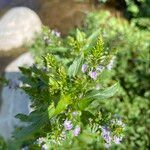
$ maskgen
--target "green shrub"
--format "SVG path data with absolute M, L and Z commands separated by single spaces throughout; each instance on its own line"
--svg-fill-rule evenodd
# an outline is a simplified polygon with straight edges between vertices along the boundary
M 4 150 L 8 147 L 7 146 L 3 138 L 1 136 L 0 139 L 0 150 Z
M 87 17 L 83 30 L 88 34 L 92 33 L 95 29 L 100 28 L 102 36 L 103 34 L 106 49 L 112 49 L 117 48 L 118 52 L 116 59 L 116 63 L 111 75 L 110 74 L 106 75 L 105 73 L 106 80 L 107 81 L 103 80 L 104 82 L 112 80 L 118 80 L 122 88 L 120 92 L 119 97 L 118 95 L 112 100 L 107 104 L 106 108 L 110 108 L 109 111 L 112 110 L 112 111 L 122 115 L 128 123 L 128 130 L 126 138 L 122 146 L 122 149 L 148 149 L 149 145 L 150 145 L 149 140 L 150 134 L 148 133 L 150 120 L 148 116 L 150 115 L 149 106 L 150 90 L 149 92 L 150 86 L 149 82 L 150 72 L 150 62 L 149 64 L 150 56 L 150 43 L 149 45 L 150 38 L 150 34 L 149 30 L 142 31 L 135 27 L 135 23 L 133 22 L 129 23 L 121 19 L 117 18 L 111 16 L 109 12 L 104 12 L 98 13 L 94 13 L 90 13 Z
M 69 36 L 62 39 L 58 33 L 45 28 L 43 34 L 37 38 L 31 49 L 35 57 L 36 64 L 29 68 L 20 68 L 24 76 L 22 80 L 24 84 L 22 88 L 30 97 L 32 101 L 32 106 L 34 110 L 29 115 L 19 114 L 16 117 L 29 124 L 23 127 L 18 128 L 14 134 L 14 141 L 22 145 L 18 147 L 27 147 L 30 149 L 39 149 L 43 148 L 50 149 L 105 149 L 105 145 L 113 149 L 148 149 L 149 145 L 149 125 L 150 121 L 149 116 L 150 115 L 149 106 L 150 89 L 149 80 L 150 71 L 149 66 L 149 40 L 150 34 L 148 30 L 141 31 L 135 26 L 135 22 L 129 23 L 122 19 L 112 17 L 109 12 L 95 13 L 88 14 L 83 28 L 72 31 Z M 119 143 L 124 135 L 124 125 L 123 120 L 127 123 L 126 131 L 126 135 L 123 139 L 122 144 Z M 116 82 L 117 80 L 120 84 L 120 86 Z M 114 56 L 118 50 L 116 57 Z
M 48 149 L 104 149 L 105 146 L 110 147 L 116 147 L 115 143 L 119 145 L 124 135 L 125 124 L 122 122 L 123 118 L 114 115 L 112 111 L 110 113 L 105 106 L 105 102 L 119 91 L 119 84 L 114 81 L 107 85 L 105 83 L 99 86 L 103 79 L 103 74 L 112 68 L 115 50 L 110 50 L 105 48 L 103 40 L 99 30 L 96 31 L 89 35 L 86 34 L 77 29 L 75 35 L 66 37 L 65 39 L 61 39 L 58 32 L 44 28 L 44 33 L 40 36 L 32 47 L 32 50 L 35 55 L 36 63 L 29 68 L 20 68 L 24 76 L 22 77 L 23 84 L 22 89 L 30 96 L 33 110 L 29 115 L 19 114 L 16 117 L 28 124 L 26 126 L 18 128 L 14 134 L 14 142 L 20 142 L 23 148 L 27 146 L 30 149 L 41 149 L 41 147 Z

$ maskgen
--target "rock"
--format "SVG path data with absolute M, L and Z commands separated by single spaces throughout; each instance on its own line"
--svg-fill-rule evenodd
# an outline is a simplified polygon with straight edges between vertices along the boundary
M 40 7 L 40 5 L 39 0 L 0 0 L 0 9 L 14 7 L 22 6 L 27 7 L 33 10 L 35 10 Z
M 25 7 L 15 7 L 17 8 L 13 8 L 10 10 L 1 18 L 0 23 L 0 50 L 8 51 L 14 48 L 18 48 L 26 44 L 29 45 L 34 38 L 36 34 L 40 32 L 42 24 L 40 19 L 35 12 Z
M 21 75 L 21 74 L 18 68 L 20 66 L 29 66 L 33 64 L 33 60 L 30 53 L 28 52 L 27 52 L 14 61 L 9 65 L 6 67 L 5 72 L 5 78 L 14 82 L 10 83 L 12 84 L 13 83 L 14 88 L 10 87 L 3 87 L 1 96 L 2 98 L 2 103 L 0 113 L 0 135 L 1 135 L 6 139 L 10 138 L 11 136 L 12 131 L 13 131 L 15 126 L 20 124 L 21 122 L 17 119 L 14 116 L 19 113 L 21 113 L 28 114 L 30 110 L 30 102 L 29 98 L 22 90 L 15 88 L 15 86 L 19 83 L 19 79 Z

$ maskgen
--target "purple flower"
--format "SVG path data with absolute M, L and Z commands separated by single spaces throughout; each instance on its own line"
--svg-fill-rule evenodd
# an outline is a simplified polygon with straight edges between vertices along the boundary
M 90 71 L 89 74 L 90 77 L 95 80 L 97 79 L 97 72 L 95 71 Z
M 48 71 L 49 73 L 49 69 L 48 68 L 44 66 L 42 69 L 43 71 L 47 73 Z
M 83 64 L 82 67 L 81 71 L 84 73 L 87 71 L 88 66 L 85 64 Z
M 71 122 L 72 121 L 65 120 L 64 123 L 64 128 L 67 130 L 71 130 L 73 126 Z
M 113 68 L 115 57 L 114 57 L 109 61 L 111 62 L 107 65 L 107 69 L 110 70 Z
M 116 144 L 120 144 L 121 140 L 122 142 L 122 137 L 120 137 L 114 136 L 113 140 L 115 143 Z
M 78 136 L 80 134 L 81 128 L 78 126 L 74 129 L 73 134 L 74 136 Z
M 62 36 L 61 35 L 61 33 L 56 30 L 52 30 L 52 34 L 58 37 Z
M 41 150 L 48 150 L 48 147 L 45 143 L 43 146 L 42 144 Z
M 44 36 L 44 38 L 43 38 L 45 42 L 45 44 L 49 45 L 51 42 L 51 38 L 50 40 L 48 36 Z
M 104 66 L 100 65 L 96 68 L 97 71 L 101 72 L 106 68 Z
M 106 142 L 107 143 L 111 143 L 112 138 L 111 137 L 110 132 L 106 127 L 102 127 L 102 135 L 101 133 L 102 136 Z

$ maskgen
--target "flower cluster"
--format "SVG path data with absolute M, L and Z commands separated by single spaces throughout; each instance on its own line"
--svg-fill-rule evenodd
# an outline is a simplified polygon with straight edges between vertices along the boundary
M 124 129 L 125 129 L 125 125 L 121 119 L 112 119 L 111 122 L 112 125 L 115 126 L 119 126 L 123 128 Z
M 114 65 L 115 57 L 113 57 L 110 61 L 108 65 L 107 64 L 107 69 L 109 70 L 113 70 L 112 69 Z
M 101 128 L 102 132 L 101 134 L 103 138 L 105 141 L 105 147 L 108 148 L 110 147 L 113 142 L 116 144 L 121 144 L 122 139 L 123 137 L 122 136 L 118 136 L 114 135 L 113 137 L 113 135 L 109 129 L 107 128 L 109 127 L 103 127 Z
M 48 45 L 52 42 L 50 38 L 48 37 L 50 36 L 44 36 L 43 38 L 45 42 L 46 45 Z
M 80 126 L 76 126 L 73 132 L 73 134 L 75 137 L 79 135 L 81 130 Z
M 65 120 L 64 122 L 64 126 L 65 130 L 71 130 L 73 126 L 71 122 L 72 121 Z
M 106 143 L 105 145 L 107 148 L 110 147 L 112 139 L 111 134 L 107 127 L 103 127 L 101 128 L 102 130 L 102 134 L 101 134 Z
M 64 127 L 66 131 L 68 131 L 72 129 L 73 127 L 73 125 L 71 121 L 65 120 L 64 123 Z M 77 125 L 74 129 L 73 132 L 73 136 L 76 137 L 80 134 L 81 130 L 80 126 Z
M 108 65 L 106 67 L 102 65 L 98 65 L 96 68 L 97 69 L 91 69 L 88 74 L 93 80 L 96 80 L 99 74 L 103 72 L 105 69 L 105 68 L 109 70 L 113 70 L 112 69 L 114 65 L 115 57 L 113 57 L 110 61 Z M 83 73 L 89 72 L 88 71 L 88 65 L 87 64 L 83 64 L 81 70 Z
M 90 70 L 88 74 L 93 80 L 96 80 L 99 74 L 103 72 L 105 68 L 104 66 L 100 65 L 98 66 L 97 67 L 94 71 L 92 68 L 91 72 Z M 88 65 L 87 64 L 83 64 L 81 70 L 84 74 L 85 73 L 88 71 Z
M 107 126 L 102 126 L 101 129 L 102 133 L 101 134 L 105 142 L 105 147 L 108 148 L 110 147 L 112 143 L 114 143 L 118 145 L 119 144 L 121 144 L 121 142 L 123 138 L 124 137 L 120 134 L 116 134 L 118 133 L 111 131 L 111 129 Z M 120 118 L 118 121 L 118 119 L 114 119 L 112 120 L 111 121 L 111 126 L 117 126 L 116 130 L 118 128 L 122 128 L 123 130 L 125 129 L 125 125 Z
M 62 36 L 61 35 L 61 33 L 56 30 L 52 30 L 52 34 L 58 37 Z

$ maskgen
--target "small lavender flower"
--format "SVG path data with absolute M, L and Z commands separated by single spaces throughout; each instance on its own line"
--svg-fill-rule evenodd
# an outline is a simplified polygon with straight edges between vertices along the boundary
M 43 145 L 42 146 L 41 150 L 48 150 L 48 146 L 45 144 Z
M 65 120 L 64 123 L 64 128 L 67 130 L 71 130 L 73 126 L 71 122 L 72 121 Z
M 113 140 L 115 143 L 116 144 L 120 144 L 121 140 L 122 142 L 122 137 L 119 137 L 115 136 L 114 135 Z
M 96 68 L 97 71 L 101 72 L 106 68 L 104 66 L 100 65 Z
M 114 63 L 115 57 L 113 57 L 110 61 L 110 62 L 107 66 L 107 68 L 108 70 L 112 70 Z
M 95 71 L 90 71 L 89 74 L 90 77 L 95 80 L 97 79 L 97 72 Z
M 47 73 L 48 71 L 49 73 L 49 69 L 48 68 L 44 66 L 42 69 L 43 71 Z
M 45 42 L 45 44 L 49 45 L 51 43 L 51 39 L 47 36 L 43 36 L 45 37 L 43 38 Z
M 110 132 L 106 127 L 102 127 L 102 135 L 101 133 L 102 136 L 106 142 L 107 143 L 111 143 L 112 138 L 111 137 Z
M 58 37 L 62 36 L 61 35 L 61 33 L 56 30 L 52 30 L 52 34 L 57 36 Z
M 40 138 L 38 138 L 37 141 L 38 144 L 42 144 L 44 142 L 44 138 L 42 137 Z
M 123 120 L 119 120 L 117 121 L 117 125 L 118 125 L 124 128 L 125 126 L 125 124 L 121 121 Z
M 77 112 L 75 111 L 73 112 L 72 113 L 73 116 L 77 116 Z
M 79 135 L 81 130 L 82 129 L 78 126 L 74 129 L 73 134 L 75 137 Z
M 88 66 L 85 64 L 83 64 L 82 67 L 81 71 L 84 73 L 87 71 Z

